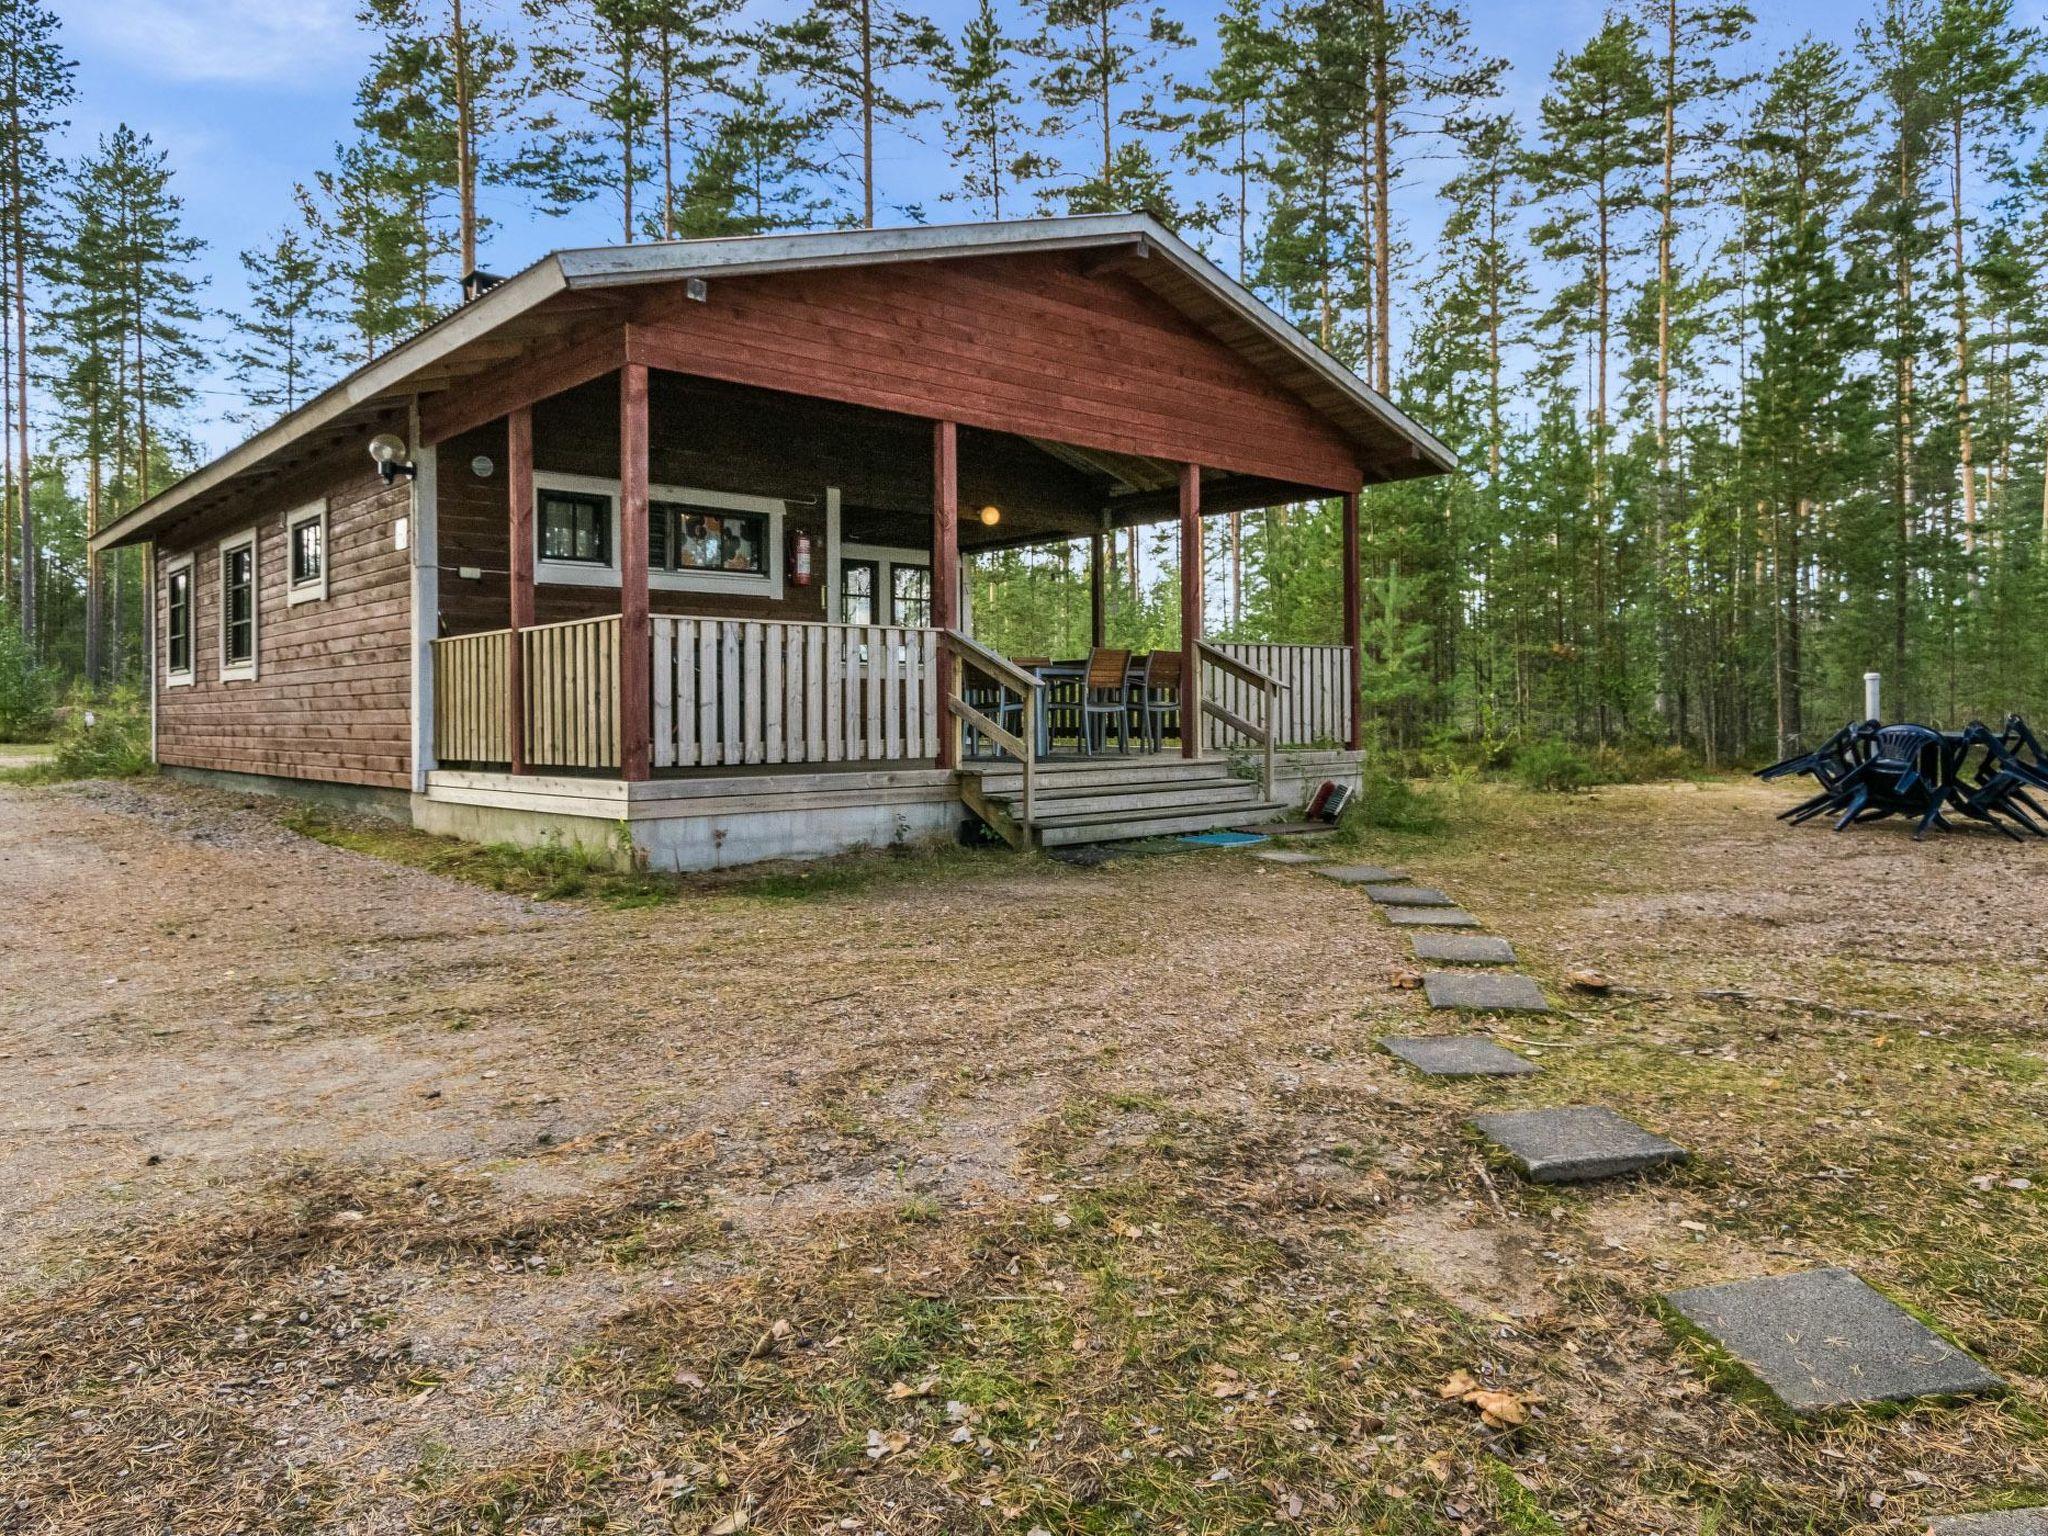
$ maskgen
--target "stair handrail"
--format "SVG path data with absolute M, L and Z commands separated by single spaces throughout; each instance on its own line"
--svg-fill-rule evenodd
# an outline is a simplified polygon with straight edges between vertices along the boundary
M 1271 802 L 1276 774 L 1276 731 L 1274 727 L 1274 709 L 1278 692 L 1290 688 L 1288 683 L 1225 652 L 1204 639 L 1196 642 L 1199 657 L 1254 687 L 1261 701 L 1261 719 L 1255 724 L 1209 699 L 1200 677 L 1194 679 L 1203 717 L 1215 719 L 1262 748 L 1261 788 L 1265 799 Z
M 1034 819 L 1038 728 L 1044 680 L 955 629 L 941 631 L 941 642 L 962 665 L 947 668 L 947 710 L 953 720 L 965 722 L 1011 753 L 1020 763 L 1022 779 L 1020 806 L 1023 824 L 1027 830 Z M 966 701 L 962 693 L 963 667 L 972 666 L 1021 696 L 1023 706 L 1020 732 L 1014 734 Z M 956 748 L 954 762 L 960 761 Z M 948 730 L 957 729 L 949 721 Z

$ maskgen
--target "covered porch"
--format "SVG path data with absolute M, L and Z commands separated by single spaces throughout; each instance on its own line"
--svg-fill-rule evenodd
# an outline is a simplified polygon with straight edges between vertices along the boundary
M 438 517 L 436 638 L 431 643 L 432 797 L 531 804 L 543 780 L 551 797 L 654 808 L 711 802 L 679 781 L 729 781 L 729 793 L 766 802 L 797 787 L 832 798 L 869 792 L 875 776 L 972 808 L 1014 844 L 1031 841 L 1044 786 L 1082 783 L 1059 767 L 1071 761 L 1095 789 L 1126 773 L 1140 808 L 1237 778 L 1247 813 L 1277 804 L 1284 758 L 1356 750 L 1358 647 L 1357 490 L 1234 472 L 702 377 L 630 358 L 621 367 L 476 422 L 450 418 L 429 456 Z M 1321 646 L 1215 643 L 1205 636 L 1202 537 L 1203 517 L 1334 494 L 1342 497 L 1342 630 Z M 1003 656 L 975 640 L 967 563 L 978 550 L 1080 540 L 1090 552 L 1091 645 L 1086 655 Z M 1179 645 L 1142 655 L 1107 647 L 1111 540 L 1124 529 L 1166 521 L 1179 527 Z M 1165 759 L 1208 766 L 1194 774 L 1160 772 Z

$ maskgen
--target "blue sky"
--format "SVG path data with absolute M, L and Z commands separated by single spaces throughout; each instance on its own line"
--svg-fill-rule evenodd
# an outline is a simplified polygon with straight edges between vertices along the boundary
M 207 241 L 208 303 L 230 309 L 242 300 L 236 251 L 255 244 L 290 215 L 292 186 L 329 162 L 333 145 L 350 133 L 351 98 L 367 45 L 353 23 L 354 0 L 55 0 L 71 55 L 79 62 L 79 96 L 67 147 L 74 153 L 124 119 L 170 153 L 191 231 Z M 1469 0 L 1477 39 L 1512 62 L 1508 99 L 1520 112 L 1531 113 L 1556 54 L 1591 33 L 1606 7 L 1595 0 L 1553 0 L 1539 4 Z M 561 220 L 532 219 L 502 206 L 484 264 L 511 271 L 554 247 L 615 239 L 615 217 L 609 209 L 589 209 Z M 1867 6 L 1826 1 L 1775 6 L 1752 0 L 1765 19 L 1752 46 L 1759 61 L 1806 30 L 1847 43 Z M 898 201 L 927 201 L 945 185 L 943 162 L 933 149 L 896 141 L 885 146 L 883 185 Z M 203 451 L 219 450 L 239 435 L 214 419 L 227 394 L 210 394 L 193 428 Z M 1199 39 L 1194 68 L 1205 54 L 1215 4 L 1168 0 Z M 1426 232 L 1432 168 L 1417 166 L 1410 213 Z M 973 0 L 937 0 L 925 8 L 956 33 Z

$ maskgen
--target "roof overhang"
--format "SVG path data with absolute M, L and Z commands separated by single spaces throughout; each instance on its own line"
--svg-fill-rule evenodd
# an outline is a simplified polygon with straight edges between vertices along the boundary
M 566 250 L 551 254 L 377 358 L 227 453 L 186 476 L 110 524 L 92 540 L 96 551 L 138 542 L 313 436 L 358 414 L 391 406 L 451 381 L 447 370 L 497 336 L 567 304 L 570 294 L 601 300 L 605 291 L 696 278 L 1068 250 L 1098 250 L 1129 256 L 1128 269 L 1181 304 L 1200 304 L 1206 321 L 1258 340 L 1263 352 L 1311 402 L 1359 436 L 1406 445 L 1381 478 L 1404 478 L 1455 471 L 1456 459 L 1445 445 L 1147 213 L 1114 213 L 974 224 L 766 235 Z

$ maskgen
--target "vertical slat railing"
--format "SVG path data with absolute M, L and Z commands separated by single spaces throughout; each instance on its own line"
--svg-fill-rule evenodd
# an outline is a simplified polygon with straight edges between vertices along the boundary
M 915 761 L 931 756 L 937 737 L 935 686 L 936 631 L 898 627 L 704 619 L 657 615 L 651 620 L 654 737 L 652 759 L 655 768 Z
M 510 630 L 501 629 L 434 640 L 433 645 L 435 675 L 433 752 L 440 763 L 508 763 L 510 746 L 506 707 Z
M 607 615 L 520 630 L 526 698 L 526 761 L 536 767 L 579 769 L 616 769 L 620 763 L 619 665 L 619 615 Z
M 1210 649 L 1276 681 L 1283 689 L 1274 700 L 1275 745 L 1296 748 L 1341 745 L 1349 738 L 1352 656 L 1346 647 L 1211 642 Z M 1255 714 L 1257 687 L 1220 667 L 1205 668 L 1205 700 L 1243 720 Z M 1212 715 L 1208 724 L 1210 747 L 1226 749 L 1237 734 Z

